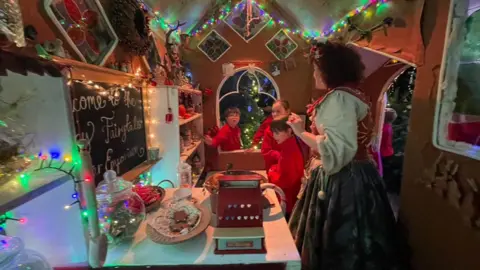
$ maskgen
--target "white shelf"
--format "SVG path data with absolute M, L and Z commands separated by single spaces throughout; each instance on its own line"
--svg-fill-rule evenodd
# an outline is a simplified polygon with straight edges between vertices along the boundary
M 187 126 L 188 123 L 195 123 L 190 127 L 192 133 L 203 134 L 203 117 L 201 113 L 192 114 L 190 118 L 186 119 L 181 119 L 178 115 L 178 113 L 174 113 L 173 122 L 168 124 L 162 121 L 155 125 L 152 131 L 155 135 L 153 145 L 161 146 L 163 150 L 162 161 L 153 166 L 151 170 L 152 180 L 154 185 L 164 179 L 172 180 L 178 187 L 177 178 L 177 170 L 178 166 L 181 161 L 186 161 L 191 157 L 193 153 L 197 152 L 200 158 L 202 164 L 205 164 L 205 148 L 202 141 L 197 142 L 182 153 L 180 151 L 180 145 L 181 141 L 180 134 Z M 168 113 L 169 108 L 174 112 L 179 112 L 179 93 L 184 92 L 192 95 L 193 104 L 202 105 L 202 92 L 194 89 L 189 89 L 176 86 L 158 86 L 149 91 L 149 97 L 152 102 L 150 109 L 150 115 L 164 115 Z
M 187 119 L 179 119 L 179 125 L 181 126 L 193 121 L 202 117 L 202 114 L 198 113 L 196 113 L 196 114 Z
M 185 151 L 181 153 L 181 157 L 179 158 L 183 161 L 186 161 L 198 148 L 203 142 L 203 140 L 201 140 L 197 142 L 192 146 L 188 149 Z
M 192 89 L 179 87 L 178 90 L 181 92 L 187 93 L 191 94 L 202 95 L 202 91 L 201 91 L 197 89 Z
M 174 88 L 178 89 L 179 92 L 181 92 L 198 95 L 202 95 L 203 93 L 201 90 L 197 89 L 193 89 L 176 85 L 167 85 L 161 84 L 156 87 L 163 88 Z

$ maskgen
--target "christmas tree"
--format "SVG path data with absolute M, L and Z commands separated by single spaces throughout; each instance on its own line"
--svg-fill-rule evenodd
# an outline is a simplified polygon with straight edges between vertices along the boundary
M 252 80 L 245 85 L 239 87 L 241 95 L 245 100 L 245 106 L 240 107 L 241 113 L 241 118 L 240 127 L 242 131 L 242 137 L 241 135 L 242 144 L 244 149 L 248 149 L 252 147 L 252 140 L 254 135 L 263 121 L 265 117 L 262 108 L 260 108 L 258 104 L 260 100 L 259 89 L 256 80 Z

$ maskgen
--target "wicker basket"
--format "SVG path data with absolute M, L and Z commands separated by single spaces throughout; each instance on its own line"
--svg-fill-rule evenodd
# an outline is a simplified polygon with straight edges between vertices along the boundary
M 211 214 L 208 208 L 200 204 L 195 204 L 195 207 L 197 207 L 201 213 L 200 221 L 196 227 L 191 231 L 187 234 L 183 235 L 179 235 L 176 237 L 172 237 L 166 236 L 160 233 L 149 224 L 146 224 L 146 233 L 149 238 L 154 242 L 160 244 L 167 245 L 171 245 L 180 243 L 191 239 L 199 235 L 207 229 L 210 224 L 211 220 Z
M 156 191 L 160 194 L 160 199 L 156 201 L 155 202 L 145 206 L 146 213 L 149 213 L 156 210 L 160 207 L 162 202 L 165 197 L 166 192 L 164 188 L 160 187 L 161 184 L 165 182 L 168 182 L 174 189 L 174 184 L 169 180 L 163 180 L 155 187 Z

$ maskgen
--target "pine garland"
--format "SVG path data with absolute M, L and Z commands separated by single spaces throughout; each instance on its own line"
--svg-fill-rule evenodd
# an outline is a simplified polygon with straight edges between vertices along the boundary
M 150 31 L 149 22 L 149 18 L 146 11 L 141 8 L 137 0 L 115 0 L 112 2 L 111 21 L 112 25 L 119 39 L 119 43 L 129 52 L 139 56 L 145 56 L 151 44 L 149 37 Z

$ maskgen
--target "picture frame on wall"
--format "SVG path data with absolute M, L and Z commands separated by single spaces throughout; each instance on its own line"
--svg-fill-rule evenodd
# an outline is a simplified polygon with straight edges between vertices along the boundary
M 56 29 L 63 37 L 73 50 L 77 58 L 86 63 L 103 66 L 116 47 L 119 40 L 109 21 L 107 16 L 101 4 L 98 0 L 43 0 L 43 6 L 47 15 L 54 25 Z

